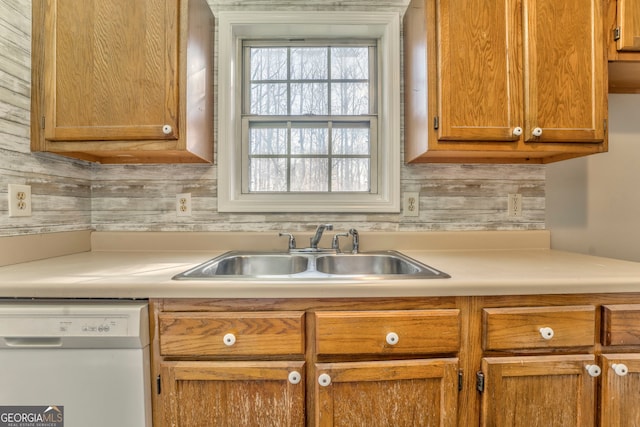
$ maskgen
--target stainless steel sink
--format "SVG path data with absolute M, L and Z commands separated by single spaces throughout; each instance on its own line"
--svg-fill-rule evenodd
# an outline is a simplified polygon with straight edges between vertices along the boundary
M 174 280 L 210 280 L 221 279 L 228 280 L 293 279 L 299 280 L 310 279 L 364 279 L 368 280 L 379 279 L 424 279 L 449 278 L 449 275 L 415 260 L 397 251 L 388 251 L 352 254 L 341 254 L 320 252 L 276 253 L 231 251 L 173 277 Z

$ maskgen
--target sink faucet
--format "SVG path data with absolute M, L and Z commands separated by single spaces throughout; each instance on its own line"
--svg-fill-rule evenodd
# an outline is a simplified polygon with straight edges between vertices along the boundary
M 310 238 L 310 245 L 311 249 L 318 249 L 318 244 L 321 239 L 322 235 L 325 230 L 333 230 L 333 225 L 331 224 L 320 224 L 316 229 L 314 236 Z

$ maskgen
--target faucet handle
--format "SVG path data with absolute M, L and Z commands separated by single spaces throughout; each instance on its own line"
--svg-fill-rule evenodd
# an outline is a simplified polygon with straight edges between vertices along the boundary
M 332 245 L 332 249 L 333 249 L 337 252 L 335 253 L 340 253 L 341 251 L 339 245 L 339 237 L 348 237 L 349 235 L 350 234 L 346 232 L 344 233 L 340 233 L 336 234 L 333 236 Z
M 292 235 L 294 234 L 283 232 L 278 233 L 279 237 L 288 237 L 288 249 L 296 249 L 296 241 L 294 236 Z

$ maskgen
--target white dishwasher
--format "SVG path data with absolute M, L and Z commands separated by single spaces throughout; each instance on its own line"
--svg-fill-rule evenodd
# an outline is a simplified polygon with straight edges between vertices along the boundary
M 0 427 L 13 426 L 54 427 L 151 427 L 148 310 L 147 302 L 120 300 L 1 300 L 0 305 Z

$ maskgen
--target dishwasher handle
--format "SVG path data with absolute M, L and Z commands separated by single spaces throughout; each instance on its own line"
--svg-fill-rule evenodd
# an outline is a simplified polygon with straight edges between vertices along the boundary
M 63 342 L 61 337 L 2 337 L 5 345 L 2 347 L 9 348 L 57 348 L 62 347 Z

